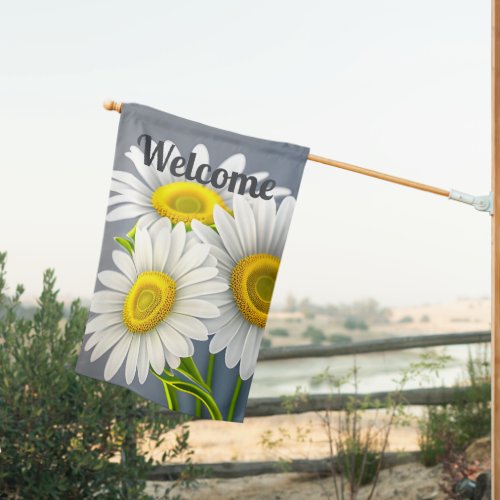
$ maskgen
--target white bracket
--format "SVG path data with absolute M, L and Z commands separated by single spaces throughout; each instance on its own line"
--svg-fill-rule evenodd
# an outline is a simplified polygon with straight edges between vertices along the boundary
M 476 210 L 490 213 L 490 215 L 493 215 L 493 193 L 483 196 L 476 196 L 451 189 L 449 196 L 449 199 L 472 205 Z

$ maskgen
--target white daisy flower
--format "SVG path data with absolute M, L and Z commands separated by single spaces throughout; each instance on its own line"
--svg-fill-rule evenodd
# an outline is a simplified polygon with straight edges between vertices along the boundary
M 87 323 L 86 333 L 91 335 L 85 345 L 85 350 L 93 349 L 90 360 L 95 361 L 111 349 L 104 371 L 104 380 L 111 380 L 125 361 L 125 377 L 128 384 L 133 382 L 136 372 L 141 385 L 147 379 L 150 364 L 159 375 L 163 372 L 166 361 L 171 368 L 178 368 L 181 358 L 193 356 L 194 350 L 192 340 L 208 340 L 208 329 L 202 319 L 219 317 L 220 311 L 207 296 L 226 290 L 228 285 L 216 279 L 218 272 L 215 258 L 209 255 L 210 247 L 187 235 L 184 223 L 177 224 L 173 230 L 168 219 L 163 219 L 147 230 L 140 219 L 135 236 L 135 249 L 133 255 L 120 250 L 113 251 L 112 258 L 117 270 L 106 270 L 98 273 L 98 279 L 107 289 L 95 292 L 90 309 L 96 316 Z
M 239 371 L 241 378 L 245 380 L 251 377 L 254 371 L 261 341 L 263 335 L 279 265 L 296 200 L 291 196 L 284 199 L 277 212 L 274 200 L 251 199 L 238 195 L 234 195 L 234 218 L 218 206 L 214 207 L 214 216 L 217 232 L 195 220 L 191 223 L 193 231 L 203 242 L 210 244 L 212 248 L 211 252 L 218 261 L 219 275 L 229 286 L 228 290 L 213 297 L 222 312 L 219 318 L 206 321 L 210 333 L 215 333 L 210 342 L 209 351 L 214 354 L 226 349 L 225 361 L 228 368 L 233 368 L 241 361 Z
M 163 151 L 172 151 L 162 173 L 157 169 L 154 162 L 149 166 L 144 164 L 144 154 L 138 147 L 132 146 L 126 156 L 131 160 L 137 171 L 138 177 L 126 171 L 114 171 L 111 190 L 118 193 L 110 198 L 109 206 L 119 205 L 107 214 L 107 221 L 123 220 L 144 216 L 146 227 L 162 217 L 169 218 L 173 224 L 182 221 L 189 227 L 191 220 L 196 219 L 207 225 L 213 224 L 213 208 L 217 205 L 230 212 L 233 207 L 233 194 L 229 189 L 229 183 L 225 183 L 219 188 L 210 183 L 202 184 L 191 178 L 186 178 L 186 171 L 179 177 L 173 177 L 169 169 L 173 159 L 181 155 L 178 149 L 171 141 L 164 141 Z M 243 154 L 234 154 L 221 163 L 217 169 L 226 170 L 229 176 L 233 173 L 243 173 L 247 161 Z M 191 152 L 196 154 L 190 177 L 194 177 L 200 166 L 209 164 L 209 153 L 204 144 L 198 144 Z M 290 194 L 290 189 L 278 186 L 272 189 L 273 196 L 282 197 Z M 259 184 L 270 176 L 267 171 L 250 174 Z M 208 173 L 206 167 L 200 174 L 200 178 L 207 180 Z M 241 183 L 241 179 L 237 178 L 234 188 L 237 191 Z M 155 150 L 157 145 L 153 141 L 150 149 Z M 251 187 L 244 185 L 247 190 Z

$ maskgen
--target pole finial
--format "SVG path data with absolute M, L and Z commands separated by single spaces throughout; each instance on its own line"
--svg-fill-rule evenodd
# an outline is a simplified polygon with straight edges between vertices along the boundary
M 109 111 L 115 111 L 119 113 L 121 113 L 122 107 L 122 103 L 116 102 L 111 100 L 103 102 L 103 106 L 104 108 Z

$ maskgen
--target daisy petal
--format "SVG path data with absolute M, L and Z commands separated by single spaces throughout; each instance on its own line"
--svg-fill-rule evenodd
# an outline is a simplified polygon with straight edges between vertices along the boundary
M 237 335 L 234 336 L 232 340 L 227 347 L 225 353 L 225 362 L 227 367 L 231 369 L 237 365 L 241 358 L 242 353 L 246 338 L 248 335 L 248 330 L 252 327 L 248 323 L 244 323 L 241 328 Z
M 145 215 L 141 216 L 137 223 L 137 226 L 146 229 L 153 225 L 154 223 L 160 219 L 165 219 L 162 217 L 155 210 Z
M 108 313 L 112 312 L 121 311 L 123 307 L 125 296 L 122 294 L 108 290 L 95 292 L 94 294 L 90 308 L 90 311 L 97 313 Z
M 171 236 L 171 232 L 166 224 L 162 224 L 153 239 L 154 242 L 153 247 L 153 269 L 157 271 L 163 271 L 168 255 L 170 247 Z M 159 224 L 155 224 L 156 227 Z
M 183 288 L 191 285 L 209 280 L 217 276 L 218 272 L 217 268 L 209 267 L 202 267 L 189 272 L 177 281 L 177 292 Z
M 152 163 L 150 166 L 144 165 L 144 154 L 136 146 L 132 146 L 129 152 L 125 153 L 125 156 L 130 159 L 133 163 L 137 171 L 146 183 L 153 191 L 162 185 L 155 174 L 155 168 Z M 156 146 L 156 144 L 153 148 L 153 152 Z
M 90 361 L 93 362 L 99 358 L 125 336 L 130 335 L 125 327 L 120 328 L 122 329 L 110 329 L 107 335 L 99 341 L 92 352 L 91 356 Z
M 155 329 L 146 335 L 146 343 L 148 351 L 148 355 L 151 365 L 153 369 L 157 374 L 161 374 L 163 371 L 165 363 L 161 341 Z
M 202 223 L 196 219 L 193 219 L 191 223 L 191 227 L 193 231 L 200 240 L 205 243 L 221 248 L 223 248 L 223 245 L 220 236 L 210 227 Z
M 112 379 L 122 365 L 127 356 L 128 350 L 132 340 L 132 335 L 129 334 L 124 336 L 113 349 L 106 363 L 104 373 L 104 378 L 107 382 Z
M 112 251 L 112 257 L 113 261 L 116 266 L 127 279 L 133 284 L 136 279 L 138 274 L 134 264 L 133 260 L 128 253 L 117 250 Z
M 136 190 L 140 193 L 150 198 L 152 194 L 151 188 L 145 185 L 135 176 L 128 172 L 115 170 L 112 175 L 112 178 L 122 183 L 126 184 L 130 187 Z
M 272 190 L 272 195 L 273 193 L 274 197 L 282 197 L 291 195 L 292 191 L 288 188 L 282 187 L 276 187 Z
M 256 253 L 256 225 L 254 215 L 250 205 L 243 196 L 234 196 L 233 204 L 234 208 L 234 214 L 235 224 L 241 245 L 246 255 Z
M 209 164 L 209 154 L 207 149 L 204 144 L 198 144 L 193 148 L 192 153 L 196 154 L 195 160 L 192 171 L 192 177 L 196 174 L 200 165 L 205 164 Z M 207 180 L 209 173 L 206 171 L 202 173 L 202 180 Z M 195 182 L 197 181 L 192 181 Z
M 145 382 L 149 374 L 149 362 L 147 350 L 146 342 L 143 336 L 139 336 L 140 342 L 138 358 L 137 365 L 139 383 L 142 384 Z
M 202 264 L 208 255 L 210 249 L 209 245 L 199 243 L 194 245 L 191 249 L 185 252 L 171 271 L 170 274 L 176 281 L 188 272 Z
M 254 212 L 257 230 L 257 253 L 270 253 L 271 241 L 275 226 L 276 212 L 276 205 L 274 199 L 270 200 L 258 200 L 254 207 Z
M 153 207 L 152 206 L 151 198 L 144 195 L 135 190 L 130 189 L 122 189 L 121 194 L 111 197 L 108 206 L 113 205 L 117 203 L 131 203 L 149 207 Z
M 166 323 L 175 329 L 180 333 L 190 338 L 198 340 L 208 340 L 208 331 L 206 325 L 196 318 L 172 312 L 165 320 Z
M 157 216 L 149 228 L 150 235 L 153 241 L 154 241 L 159 233 L 163 229 L 167 229 L 170 233 L 172 229 L 172 225 L 170 219 L 157 215 Z M 141 226 L 144 227 L 144 225 Z
M 287 197 L 282 202 L 278 210 L 270 248 L 270 253 L 278 257 L 282 255 L 286 238 L 293 213 L 295 205 L 295 199 L 292 197 Z
M 126 382 L 130 385 L 133 381 L 137 368 L 139 352 L 141 340 L 139 335 L 133 335 L 129 351 L 127 356 L 125 374 L 126 378 Z
M 253 375 L 255 368 L 260 346 L 263 330 L 256 327 L 252 326 L 249 331 L 246 338 L 242 353 L 240 367 L 240 376 L 243 380 L 247 380 Z
M 244 256 L 244 253 L 239 240 L 234 218 L 230 216 L 227 212 L 218 205 L 214 206 L 214 220 L 223 243 L 228 252 L 236 263 Z
M 117 342 L 126 328 L 121 324 L 117 325 L 112 325 L 105 328 L 97 331 L 90 335 L 87 342 L 85 344 L 85 351 L 89 351 L 93 347 L 105 339 L 112 337 L 116 338 Z
M 163 344 L 167 349 L 170 352 L 176 356 L 183 357 L 188 357 L 193 355 L 194 351 L 194 347 L 191 341 L 185 337 L 167 323 L 163 322 L 156 326 L 156 329 Z
M 177 300 L 172 309 L 172 312 L 194 316 L 200 318 L 212 318 L 220 316 L 219 310 L 216 306 L 204 300 L 190 299 L 185 299 L 183 300 Z
M 152 211 L 153 209 L 149 207 L 140 206 L 135 204 L 125 204 L 109 212 L 106 217 L 106 220 L 111 222 L 114 221 L 124 220 L 137 217 L 143 215 Z
M 117 324 L 122 323 L 122 314 L 114 312 L 115 313 L 104 314 L 100 314 L 92 319 L 93 320 L 88 321 L 85 332 L 87 334 L 96 331 L 101 330 L 113 325 Z
M 135 243 L 134 260 L 137 270 L 139 274 L 143 272 L 150 271 L 152 270 L 152 244 L 150 236 L 147 230 L 143 228 L 138 227 L 136 231 L 135 238 Z
M 209 295 L 226 291 L 229 288 L 227 284 L 221 281 L 210 280 L 212 281 L 193 284 L 185 287 L 180 290 L 178 290 L 176 295 L 177 299 L 183 299 L 194 298 L 206 295 Z
M 180 359 L 179 357 L 174 355 L 166 349 L 165 345 L 164 347 L 164 352 L 165 356 L 168 366 L 172 369 L 177 369 L 180 364 Z
M 171 233 L 171 240 L 169 253 L 164 268 L 165 272 L 170 275 L 170 270 L 174 268 L 183 253 L 184 248 L 186 240 L 186 233 L 185 226 L 183 222 L 178 222 L 175 226 Z
M 218 168 L 229 171 L 227 173 L 235 172 L 240 173 L 244 171 L 246 163 L 246 159 L 244 155 L 239 153 L 229 157 L 224 161 L 220 164 Z
M 105 287 L 121 292 L 125 294 L 129 292 L 131 285 L 130 280 L 122 274 L 118 272 L 109 270 L 105 270 L 98 273 L 98 279 Z
M 215 354 L 219 352 L 225 348 L 231 341 L 246 320 L 240 315 L 237 315 L 218 331 L 214 335 L 211 340 L 209 348 L 210 353 Z

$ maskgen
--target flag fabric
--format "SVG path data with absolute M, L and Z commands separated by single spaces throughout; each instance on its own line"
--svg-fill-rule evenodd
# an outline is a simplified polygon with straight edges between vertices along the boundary
M 122 108 L 103 240 L 94 294 L 77 367 L 78 373 L 120 385 L 173 411 L 214 420 L 243 421 L 250 388 L 266 323 L 274 287 L 308 152 L 304 147 L 249 137 L 204 125 L 137 104 L 124 104 Z

